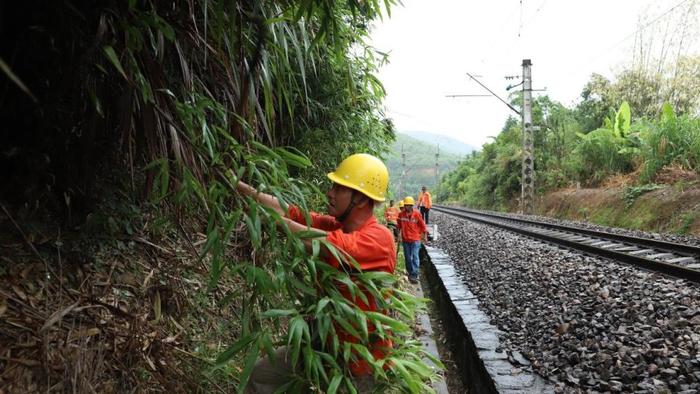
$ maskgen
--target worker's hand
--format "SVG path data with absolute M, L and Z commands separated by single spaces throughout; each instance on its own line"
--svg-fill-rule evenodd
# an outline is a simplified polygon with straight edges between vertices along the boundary
M 255 188 L 241 181 L 238 181 L 237 186 L 237 190 L 241 193 L 253 199 L 259 203 L 278 212 L 282 217 L 286 214 L 284 209 L 281 206 L 276 197 L 259 191 Z

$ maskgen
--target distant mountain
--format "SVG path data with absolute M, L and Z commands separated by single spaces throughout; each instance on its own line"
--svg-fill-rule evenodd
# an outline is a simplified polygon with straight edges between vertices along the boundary
M 437 144 L 434 140 L 430 141 L 414 138 L 400 132 L 396 134 L 396 139 L 392 146 L 386 161 L 390 172 L 390 194 L 395 198 L 402 198 L 406 195 L 413 195 L 415 198 L 423 185 L 433 190 L 436 184 L 435 171 L 435 155 L 437 151 Z M 439 164 L 438 173 L 440 177 L 455 168 L 459 161 L 467 154 L 454 154 L 440 143 Z M 405 168 L 402 164 L 401 152 L 402 148 L 405 155 Z M 431 135 L 435 137 L 443 137 L 425 132 L 424 135 Z M 405 176 L 400 176 L 405 169 Z
M 465 155 L 470 153 L 473 151 L 478 150 L 478 148 L 453 138 L 446 136 L 423 131 L 399 131 L 396 133 L 407 135 L 415 139 L 435 145 L 439 145 L 441 151 L 445 151 L 460 155 Z

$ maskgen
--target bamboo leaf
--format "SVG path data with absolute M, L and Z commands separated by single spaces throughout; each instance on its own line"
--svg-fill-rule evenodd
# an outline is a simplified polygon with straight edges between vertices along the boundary
M 239 394 L 244 394 L 246 387 L 254 366 L 257 359 L 258 353 L 257 347 L 252 346 L 245 359 L 244 363 L 244 367 L 239 377 L 239 386 L 237 392 Z
M 327 306 L 330 301 L 331 300 L 327 297 L 323 297 L 316 305 L 315 310 L 315 315 L 319 315 L 323 309 Z
M 10 80 L 11 80 L 26 94 L 36 103 L 38 100 L 22 81 L 12 70 L 6 62 L 0 56 L 0 68 Z
M 296 316 L 290 320 L 288 331 L 289 329 L 288 338 L 288 345 L 291 352 L 291 364 L 295 366 L 299 358 L 299 354 L 301 350 L 302 340 L 305 335 L 305 330 L 308 334 L 308 327 L 305 321 L 300 316 Z
M 126 74 L 113 47 L 109 46 L 105 46 L 103 49 L 105 54 L 110 62 L 113 64 L 118 71 L 124 78 L 125 80 L 130 81 Z
M 366 339 L 366 337 L 362 337 L 358 331 L 343 317 L 341 317 L 337 315 L 334 316 L 334 321 L 340 325 L 344 330 L 356 338 L 361 339 Z
M 341 375 L 335 375 L 331 380 L 331 381 L 328 387 L 327 392 L 328 394 L 332 394 L 336 393 L 339 387 L 343 380 L 343 376 Z
M 325 234 L 321 232 L 313 230 L 303 230 L 295 233 L 298 238 L 303 239 L 308 239 L 321 238 L 325 236 Z
M 397 320 L 378 312 L 374 312 L 368 311 L 364 313 L 373 321 L 379 322 L 388 326 L 393 330 L 397 332 L 402 332 L 411 331 L 408 325 L 398 320 Z
M 311 161 L 303 155 L 290 152 L 288 149 L 292 149 L 294 148 L 287 148 L 287 149 L 281 148 L 277 148 L 275 151 L 283 158 L 286 163 L 295 167 L 300 168 L 306 168 L 311 166 Z
M 257 339 L 257 333 L 251 333 L 241 338 L 229 347 L 217 357 L 216 362 L 215 362 L 217 366 L 221 366 L 227 362 L 235 356 L 239 352 L 246 347 L 251 343 Z
M 153 307 L 155 319 L 156 322 L 160 320 L 161 316 L 161 299 L 160 292 L 156 290 L 153 303 Z
M 298 313 L 297 310 L 293 309 L 270 309 L 260 314 L 261 318 L 276 318 L 286 316 L 290 316 Z
M 316 290 L 300 281 L 300 280 L 292 276 L 288 278 L 289 282 L 297 289 L 303 293 L 312 296 L 316 296 L 317 294 Z

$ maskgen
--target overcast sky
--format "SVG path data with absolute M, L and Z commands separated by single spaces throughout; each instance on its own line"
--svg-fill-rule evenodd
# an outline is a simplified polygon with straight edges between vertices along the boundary
M 505 88 L 509 83 L 503 76 L 521 74 L 522 58 L 532 59 L 533 88 L 546 88 L 550 97 L 567 105 L 576 103 L 584 85 L 594 71 L 610 77 L 630 59 L 640 18 L 649 21 L 668 13 L 649 27 L 663 26 L 670 18 L 679 18 L 692 0 L 518 0 L 403 0 L 403 6 L 393 7 L 392 16 L 375 25 L 371 43 L 379 50 L 390 53 L 390 63 L 382 68 L 379 75 L 388 93 L 385 103 L 389 114 L 399 131 L 418 130 L 447 135 L 479 147 L 491 136 L 497 135 L 511 111 L 494 97 L 472 98 L 445 98 L 445 94 L 487 94 L 482 88 L 467 78 L 466 71 L 480 76 L 480 80 L 503 98 L 507 95 Z

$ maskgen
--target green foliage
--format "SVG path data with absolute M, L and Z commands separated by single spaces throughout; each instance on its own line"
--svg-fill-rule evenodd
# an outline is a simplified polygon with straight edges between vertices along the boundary
M 644 143 L 641 156 L 643 162 L 642 167 L 641 179 L 645 182 L 653 180 L 659 170 L 668 165 L 675 164 L 687 169 L 693 169 L 700 170 L 700 119 L 685 115 L 677 117 L 669 104 L 664 104 L 660 120 L 655 122 L 646 122 L 643 137 Z
M 436 198 L 443 200 L 458 200 L 471 206 L 480 207 L 491 207 L 506 208 L 508 200 L 518 187 L 519 167 L 521 150 L 518 144 L 520 130 L 516 123 L 508 121 L 504 129 L 492 143 L 485 144 L 481 152 L 473 153 L 460 163 L 456 170 L 444 176 Z
M 536 99 L 533 106 L 534 123 L 541 126 L 535 133 L 535 157 L 536 187 L 539 192 L 569 186 L 576 182 L 586 185 L 595 185 L 616 174 L 627 174 L 641 168 L 639 180 L 644 184 L 653 181 L 658 171 L 668 165 L 676 165 L 688 170 L 700 171 L 700 119 L 688 115 L 676 116 L 670 104 L 662 105 L 660 118 L 653 120 L 642 118 L 633 119 L 631 106 L 626 102 L 622 102 L 617 111 L 611 110 L 601 122 L 601 126 L 587 133 L 582 130 L 582 122 L 592 123 L 599 113 L 582 117 L 582 111 L 598 111 L 603 108 L 594 106 L 592 101 L 585 102 L 572 110 L 550 100 L 545 96 Z M 521 157 L 520 124 L 513 118 L 509 118 L 500 134 L 482 147 L 482 151 L 471 155 L 461 162 L 454 171 L 442 177 L 438 198 L 460 202 L 473 207 L 496 209 L 507 209 L 515 206 L 520 192 L 520 163 Z M 632 189 L 628 194 L 632 202 L 638 195 L 638 189 Z M 603 84 L 597 77 L 592 83 Z
M 538 173 L 537 189 L 541 191 L 553 188 L 563 187 L 571 184 L 573 175 L 579 168 L 572 151 L 578 141 L 578 134 L 581 130 L 580 124 L 576 121 L 575 112 L 545 96 L 537 99 L 535 103 L 534 112 L 535 119 L 540 126 L 540 130 L 535 132 L 535 163 Z
M 597 183 L 613 174 L 630 172 L 633 168 L 632 158 L 638 151 L 640 142 L 637 133 L 631 133 L 631 114 L 628 102 L 623 102 L 618 111 L 611 112 L 611 116 L 605 118 L 603 127 L 597 129 L 587 134 L 578 133 L 581 143 L 576 147 L 575 152 L 580 158 L 579 178 L 587 180 L 587 183 Z
M 602 125 L 605 118 L 609 113 L 610 109 L 615 106 L 615 99 L 610 92 L 612 88 L 612 83 L 602 75 L 594 73 L 586 84 L 582 90 L 581 96 L 582 100 L 576 107 L 575 116 L 576 120 L 584 131 L 590 131 L 598 128 Z
M 679 228 L 675 232 L 682 235 L 688 234 L 693 223 L 694 223 L 698 216 L 697 212 L 688 212 L 684 214 L 680 217 L 681 222 Z
M 642 195 L 648 192 L 662 188 L 663 188 L 663 185 L 651 184 L 643 184 L 643 185 L 625 188 L 624 196 L 626 204 L 628 208 L 633 205 L 637 198 Z
M 585 131 L 593 130 L 601 126 L 610 109 L 615 107 L 617 103 L 628 102 L 639 118 L 655 119 L 660 115 L 663 103 L 668 103 L 682 115 L 695 115 L 700 107 L 700 55 L 693 55 L 679 57 L 664 67 L 648 67 L 648 65 L 635 65 L 620 72 L 612 82 L 599 74 L 593 74 L 588 82 L 584 87 L 581 94 L 582 100 L 576 107 L 576 117 Z
M 491 142 L 484 145 L 481 152 L 474 153 L 461 162 L 455 171 L 445 175 L 442 179 L 438 197 L 442 199 L 458 201 L 473 207 L 497 209 L 506 209 L 515 205 L 520 192 L 520 180 L 522 155 L 521 128 L 518 120 L 511 117 L 506 122 L 500 134 Z M 580 129 L 571 111 L 545 96 L 535 99 L 533 107 L 533 117 L 535 124 L 541 125 L 539 130 L 534 132 L 535 146 L 541 148 L 535 150 L 535 166 L 541 188 L 562 186 L 568 184 L 576 168 L 576 163 L 571 161 L 571 153 L 577 139 L 576 134 Z
M 310 232 L 294 233 L 279 225 L 281 215 L 238 193 L 235 184 L 241 179 L 278 198 L 283 207 L 294 204 L 306 211 L 323 203 L 324 174 L 350 153 L 365 152 L 382 155 L 394 138 L 393 124 L 383 116 L 381 105 L 384 91 L 375 74 L 384 57 L 367 45 L 369 26 L 396 2 L 320 1 L 192 1 L 181 7 L 169 2 L 111 2 L 65 7 L 60 17 L 72 30 L 62 38 L 74 41 L 69 47 L 88 51 L 67 59 L 85 62 L 65 67 L 81 70 L 81 89 L 73 109 L 74 119 L 99 119 L 70 127 L 84 134 L 92 124 L 108 132 L 113 151 L 103 152 L 105 165 L 122 169 L 121 178 L 130 178 L 121 194 L 134 201 L 144 193 L 163 215 L 151 224 L 154 233 L 177 227 L 177 220 L 205 221 L 205 241 L 198 257 L 210 266 L 208 291 L 215 293 L 222 278 L 241 284 L 218 306 L 235 310 L 237 338 L 214 362 L 243 391 L 256 359 L 279 345 L 289 345 L 293 359 L 303 360 L 304 368 L 286 389 L 293 391 L 309 386 L 353 392 L 347 364 L 353 357 L 369 361 L 379 386 L 410 392 L 432 391 L 427 384 L 436 375 L 422 364 L 423 348 L 412 341 L 410 323 L 424 302 L 394 288 L 396 279 L 390 274 L 373 272 L 353 273 L 331 267 L 317 256 L 323 242 Z M 396 347 L 386 360 L 375 360 L 366 347 L 369 341 L 368 321 L 376 326 L 373 336 L 391 339 Z M 361 299 L 374 295 L 380 310 L 395 310 L 395 318 L 364 312 L 341 295 L 340 285 Z M 119 232 L 139 210 L 126 212 L 126 222 L 111 219 L 111 212 L 97 218 L 100 225 Z M 340 326 L 360 338 L 358 344 L 339 344 L 335 330 Z M 311 241 L 314 253 L 307 253 L 304 242 Z M 84 14 L 95 21 L 95 25 L 83 23 Z M 116 163 L 109 162 L 107 156 L 117 156 Z

